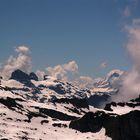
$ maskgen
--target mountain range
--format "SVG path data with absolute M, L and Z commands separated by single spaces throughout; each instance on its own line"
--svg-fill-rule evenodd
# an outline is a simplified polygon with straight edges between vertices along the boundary
M 124 72 L 117 70 L 113 71 L 108 74 L 106 78 L 96 80 L 91 88 L 82 88 L 72 82 L 57 79 L 48 75 L 44 75 L 44 79 L 40 80 L 34 72 L 28 74 L 18 69 L 11 73 L 11 77 L 7 80 L 1 78 L 0 87 L 0 136 L 1 140 L 63 140 L 108 140 L 140 140 L 140 97 L 135 98 L 137 99 L 132 99 L 128 102 L 116 102 L 112 101 L 112 96 L 117 95 L 121 86 L 122 77 Z

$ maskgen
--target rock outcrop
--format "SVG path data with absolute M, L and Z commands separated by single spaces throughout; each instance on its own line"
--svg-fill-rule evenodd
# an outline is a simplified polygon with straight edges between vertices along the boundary
M 29 75 L 31 81 L 32 80 L 38 81 L 38 79 L 37 75 L 33 72 L 32 71 Z
M 69 126 L 69 127 L 77 130 L 83 132 L 97 132 L 101 130 L 101 128 L 105 128 L 107 136 L 112 138 L 112 140 L 139 140 L 140 138 L 140 111 L 134 110 L 136 111 L 131 111 L 130 113 L 123 115 L 107 114 L 103 112 L 95 112 L 97 113 L 90 112 L 86 114 L 80 119 L 73 121 L 72 120 Z

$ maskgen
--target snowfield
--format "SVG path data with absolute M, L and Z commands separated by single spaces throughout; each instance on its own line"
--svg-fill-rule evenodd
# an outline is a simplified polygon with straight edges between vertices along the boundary
M 14 111 L 2 104 L 0 104 L 0 138 L 11 140 L 27 139 L 32 140 L 63 140 L 61 139 L 68 140 L 87 140 L 85 139 L 92 140 L 94 139 L 99 140 L 109 140 L 111 139 L 106 136 L 105 135 L 105 131 L 104 127 L 100 132 L 95 133 L 91 133 L 91 132 L 85 134 L 75 130 L 71 129 L 68 128 L 69 122 L 70 121 L 63 121 L 49 117 L 45 118 L 41 117 L 36 117 L 32 118 L 31 122 L 28 122 L 28 120 L 27 113 L 29 109 L 32 112 L 38 112 L 38 111 L 35 107 L 45 108 L 50 109 L 56 110 L 67 114 L 68 115 L 72 115 L 77 117 L 81 117 L 82 115 L 77 114 L 73 112 L 69 112 L 65 107 L 68 106 L 68 108 L 74 107 L 70 104 L 54 104 L 50 102 L 51 103 L 41 103 L 37 101 L 31 99 L 31 98 L 27 100 L 26 98 L 26 94 L 32 94 L 30 93 L 26 93 L 21 91 L 21 90 L 17 92 L 15 90 L 14 93 L 13 93 L 9 91 L 0 90 L 0 98 L 3 99 L 7 99 L 7 97 L 14 99 L 18 98 L 24 101 L 20 102 L 22 101 L 18 101 L 16 102 L 23 106 L 24 107 L 18 110 L 16 107 Z M 68 127 L 64 128 L 54 127 L 53 124 L 55 123 L 57 124 L 61 123 L 66 125 Z M 10 80 L 8 87 L 13 87 Z M 19 86 L 15 88 L 23 88 L 22 85 L 17 85 Z M 41 124 L 42 121 L 46 122 L 44 121 L 45 119 L 47 123 Z M 90 111 L 87 109 L 83 109 L 85 112 Z M 4 84 L 3 87 L 5 86 Z

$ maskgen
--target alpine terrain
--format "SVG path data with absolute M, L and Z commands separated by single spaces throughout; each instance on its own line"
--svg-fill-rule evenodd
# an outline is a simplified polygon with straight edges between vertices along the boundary
M 18 69 L 11 73 L 10 79 L 4 80 L 1 76 L 0 85 L 0 139 L 3 140 L 140 140 L 140 97 L 133 99 L 128 102 L 112 102 L 111 97 L 118 93 L 121 84 L 116 84 L 121 82 L 120 81 L 122 73 L 121 71 L 114 71 L 109 74 L 105 79 L 98 80 L 94 83 L 93 88 L 81 88 L 71 82 L 62 81 L 48 75 L 44 75 L 44 80 L 39 80 L 36 74 L 34 73 L 27 74 L 22 71 Z

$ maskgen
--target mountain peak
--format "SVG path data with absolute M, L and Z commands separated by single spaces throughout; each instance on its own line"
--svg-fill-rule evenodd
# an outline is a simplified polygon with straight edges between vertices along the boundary
M 26 81 L 30 81 L 30 76 L 24 72 L 18 69 L 13 72 L 12 73 L 10 79 L 12 79 L 20 82 L 23 83 Z

